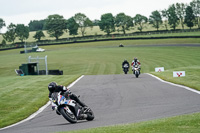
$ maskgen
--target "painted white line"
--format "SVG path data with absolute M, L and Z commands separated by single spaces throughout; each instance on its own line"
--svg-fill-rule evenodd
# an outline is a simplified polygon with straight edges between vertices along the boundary
M 85 76 L 83 75 L 80 77 L 68 86 L 67 88 L 70 88 L 75 84 L 82 78 Z
M 158 77 L 156 77 L 156 76 L 149 73 L 146 73 L 149 75 L 157 79 L 162 82 L 167 83 L 171 85 L 178 86 L 176 87 L 181 87 L 187 90 L 194 92 L 198 94 L 200 94 L 200 91 L 190 88 L 189 87 L 177 84 L 166 81 L 163 80 Z
M 0 131 L 8 128 L 13 127 L 27 121 L 32 119 L 37 115 L 42 112 L 45 108 L 51 104 L 51 103 L 49 100 L 46 105 L 42 106 L 38 111 L 31 115 L 27 118 L 19 122 L 3 128 L 0 128 Z M 75 82 L 76 84 L 80 79 L 84 77 L 84 75 L 83 75 L 80 77 L 68 86 L 68 88 L 71 88 L 74 84 L 75 86 Z

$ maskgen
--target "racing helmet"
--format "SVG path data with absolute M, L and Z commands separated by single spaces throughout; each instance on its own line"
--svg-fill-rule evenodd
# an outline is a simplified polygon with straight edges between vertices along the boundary
M 57 83 L 55 82 L 51 82 L 50 84 L 49 82 L 48 89 L 50 92 L 54 92 L 57 85 Z
M 137 62 L 137 57 L 135 57 L 134 60 L 134 62 Z

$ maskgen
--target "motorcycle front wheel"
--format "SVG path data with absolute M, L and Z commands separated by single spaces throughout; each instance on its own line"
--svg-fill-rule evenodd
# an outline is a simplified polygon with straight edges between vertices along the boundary
M 138 79 L 139 73 L 137 70 L 135 73 L 136 79 L 137 77 Z
M 62 109 L 61 107 L 60 112 L 65 119 L 71 123 L 76 123 L 77 121 L 77 119 L 74 114 L 72 114 L 67 111 L 63 108 Z

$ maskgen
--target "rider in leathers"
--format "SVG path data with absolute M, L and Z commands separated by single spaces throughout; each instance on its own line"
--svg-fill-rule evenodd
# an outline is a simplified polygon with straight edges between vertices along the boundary
M 64 98 L 69 98 L 73 100 L 74 100 L 81 105 L 84 109 L 85 110 L 88 108 L 84 103 L 80 101 L 78 97 L 74 94 L 71 93 L 70 89 L 66 88 L 66 87 L 61 85 L 57 85 L 57 83 L 53 82 L 52 82 L 48 85 L 49 95 L 49 99 L 52 103 L 52 94 L 55 92 L 61 92 L 62 95 L 66 97 Z M 53 110 L 56 108 L 52 107 Z
M 139 74 L 140 74 L 141 66 L 141 64 L 137 58 L 135 57 L 133 61 L 132 62 L 131 66 L 132 66 L 133 73 L 135 73 L 134 69 L 136 64 L 137 65 L 138 65 L 139 70 Z

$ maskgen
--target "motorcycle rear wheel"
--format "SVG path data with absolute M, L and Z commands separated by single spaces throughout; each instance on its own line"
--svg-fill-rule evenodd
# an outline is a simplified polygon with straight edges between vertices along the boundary
M 94 114 L 92 110 L 90 109 L 91 110 L 86 113 L 87 115 L 87 116 L 86 120 L 91 121 L 94 119 Z

